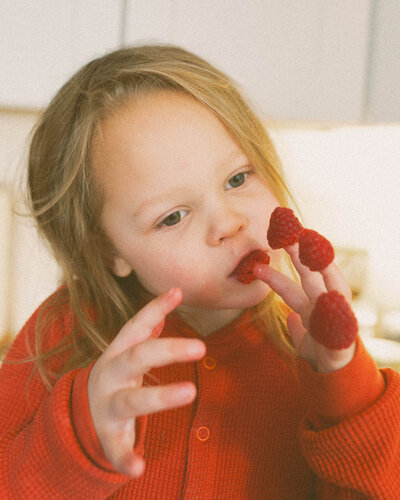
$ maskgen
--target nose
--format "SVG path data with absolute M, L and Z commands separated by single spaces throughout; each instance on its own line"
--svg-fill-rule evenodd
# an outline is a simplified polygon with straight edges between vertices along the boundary
M 239 233 L 248 227 L 248 220 L 247 216 L 231 207 L 223 207 L 214 208 L 214 209 L 210 215 L 210 221 L 207 237 L 207 243 L 212 246 L 217 246 L 224 242 L 233 238 Z

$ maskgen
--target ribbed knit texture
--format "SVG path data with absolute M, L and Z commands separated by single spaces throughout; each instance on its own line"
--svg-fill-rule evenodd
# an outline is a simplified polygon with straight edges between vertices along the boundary
M 198 396 L 194 403 L 186 407 L 149 416 L 139 422 L 137 447 L 142 448 L 147 467 L 144 475 L 136 481 L 115 473 L 103 454 L 92 424 L 87 399 L 86 383 L 90 368 L 75 370 L 61 377 L 49 393 L 36 374 L 26 390 L 32 366 L 28 364 L 3 364 L 0 373 L 0 499 L 99 499 L 103 498 L 124 499 L 266 499 L 298 500 L 316 498 L 337 500 L 371 498 L 386 500 L 399 500 L 400 493 L 400 375 L 386 368 L 382 376 L 359 341 L 355 357 L 347 367 L 332 374 L 318 374 L 303 360 L 297 361 L 298 376 L 289 369 L 261 331 L 252 323 L 250 313 L 245 313 L 235 321 L 206 338 L 207 354 L 205 360 L 152 370 L 151 384 L 156 380 L 161 384 L 190 379 L 198 386 Z M 36 313 L 18 336 L 8 355 L 9 360 L 23 357 L 26 352 L 26 338 L 32 346 Z M 161 336 L 199 336 L 175 314 L 170 314 Z M 48 337 L 54 342 L 69 325 L 67 318 L 54 326 Z

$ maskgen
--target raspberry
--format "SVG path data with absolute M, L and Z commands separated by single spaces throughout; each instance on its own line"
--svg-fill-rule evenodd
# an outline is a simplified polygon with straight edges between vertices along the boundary
M 329 241 L 317 232 L 309 229 L 304 229 L 299 238 L 299 257 L 301 263 L 309 267 L 310 270 L 315 271 L 320 271 L 326 268 L 334 259 L 334 249 Z
M 318 298 L 310 316 L 309 325 L 309 331 L 311 336 L 319 343 L 330 349 L 343 349 L 350 346 L 355 339 L 358 329 L 357 320 L 352 310 L 343 295 L 334 290 L 329 292 L 321 294 Z
M 264 251 L 259 249 L 252 252 L 243 259 L 236 268 L 233 274 L 240 282 L 244 284 L 248 284 L 257 279 L 252 272 L 256 264 L 269 264 L 270 258 L 268 254 Z
M 269 244 L 272 249 L 277 249 L 292 245 L 297 242 L 302 231 L 303 227 L 291 209 L 283 207 L 278 207 L 271 213 L 270 221 L 267 233 L 267 237 Z

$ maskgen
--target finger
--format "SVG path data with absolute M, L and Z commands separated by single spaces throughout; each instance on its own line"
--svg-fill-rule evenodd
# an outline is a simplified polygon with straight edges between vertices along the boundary
M 128 475 L 133 478 L 138 478 L 144 473 L 145 465 L 143 458 L 133 451 L 133 436 L 130 432 L 122 431 L 113 436 L 112 440 L 105 451 L 106 456 L 109 461 L 114 467 L 117 472 Z
M 182 406 L 189 404 L 196 398 L 196 386 L 188 381 L 183 383 L 176 383 L 162 386 L 142 387 L 138 389 L 124 389 L 114 394 L 110 401 L 111 415 L 112 419 L 123 420 L 130 419 Z
M 120 379 L 124 379 L 128 382 L 147 373 L 153 368 L 160 367 L 179 362 L 187 362 L 199 360 L 205 355 L 206 349 L 205 343 L 198 339 L 174 338 L 159 338 L 149 340 L 136 345 L 128 349 L 112 360 L 110 369 L 116 373 L 118 372 Z
M 285 249 L 290 256 L 294 266 L 299 275 L 301 282 L 303 288 L 306 294 L 309 298 L 311 302 L 315 302 L 320 294 L 326 292 L 325 284 L 323 278 L 319 273 L 311 271 L 308 267 L 301 263 L 299 257 L 298 243 L 291 246 L 285 247 Z
M 301 315 L 309 306 L 309 300 L 306 294 L 300 285 L 292 280 L 282 273 L 267 265 L 258 265 L 253 270 L 254 275 L 259 279 L 263 281 L 267 284 L 279 295 L 280 295 L 287 305 L 292 309 Z
M 305 334 L 307 333 L 307 329 L 304 326 L 302 322 L 301 316 L 295 312 L 291 312 L 287 318 L 287 323 L 288 329 L 294 345 L 297 351 L 299 352 L 302 343 L 304 339 Z
M 332 263 L 323 270 L 321 272 L 327 291 L 336 290 L 343 295 L 349 303 L 351 303 L 352 297 L 351 290 L 343 274 L 333 261 Z
M 122 455 L 119 449 L 120 454 L 115 460 L 116 464 L 115 465 L 116 470 L 119 472 L 127 475 L 134 479 L 139 478 L 143 473 L 145 468 L 145 464 L 143 459 L 130 449 L 127 449 Z M 118 448 L 121 446 L 118 442 Z
M 150 336 L 151 338 L 155 338 L 159 337 L 164 327 L 165 323 L 165 319 L 163 319 L 153 330 Z
M 353 359 L 356 348 L 356 340 L 350 346 L 344 349 L 339 349 L 335 350 L 329 349 L 322 345 L 317 342 L 315 342 L 317 354 L 317 368 L 319 372 L 330 372 L 339 370 L 345 366 Z
M 300 356 L 308 361 L 313 364 L 315 361 L 315 347 L 311 338 L 307 331 L 306 327 L 303 325 L 301 317 L 294 312 L 288 316 L 287 321 L 287 326 L 295 347 L 297 351 Z
M 168 291 L 155 298 L 145 306 L 133 317 L 125 324 L 110 345 L 107 352 L 111 355 L 118 354 L 131 346 L 142 342 L 151 336 L 155 330 L 157 330 L 168 314 L 179 305 L 182 299 L 182 292 L 178 287 L 173 287 Z

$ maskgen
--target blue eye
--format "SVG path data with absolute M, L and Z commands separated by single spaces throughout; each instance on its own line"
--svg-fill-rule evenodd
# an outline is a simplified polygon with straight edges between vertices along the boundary
M 239 186 L 243 185 L 247 178 L 250 172 L 246 171 L 247 172 L 241 172 L 237 174 L 236 174 L 229 179 L 227 183 L 227 189 L 241 187 Z
M 172 213 L 164 219 L 163 219 L 159 225 L 159 227 L 166 226 L 173 226 L 177 224 L 184 218 L 188 211 L 186 210 L 179 210 Z

